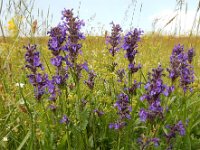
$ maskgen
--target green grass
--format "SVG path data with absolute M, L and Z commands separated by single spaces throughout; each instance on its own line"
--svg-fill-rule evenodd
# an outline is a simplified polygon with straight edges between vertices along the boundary
M 83 76 L 80 82 L 80 96 L 73 90 L 68 93 L 67 100 L 64 94 L 55 102 L 59 107 L 58 109 L 63 111 L 69 116 L 71 123 L 67 126 L 61 125 L 59 121 L 62 115 L 62 111 L 52 112 L 47 108 L 50 103 L 46 94 L 40 102 L 34 99 L 33 87 L 30 85 L 26 76 L 29 72 L 24 67 L 25 62 L 24 58 L 25 50 L 23 46 L 30 42 L 28 38 L 18 38 L 16 41 L 11 38 L 7 38 L 5 43 L 0 38 L 0 149 L 68 149 L 95 149 L 115 149 L 119 148 L 130 149 L 139 149 L 137 139 L 142 133 L 149 134 L 144 136 L 152 136 L 153 131 L 149 124 L 142 124 L 136 116 L 135 120 L 128 121 L 129 125 L 120 133 L 113 131 L 108 128 L 109 123 L 114 121 L 116 117 L 116 111 L 112 104 L 116 101 L 116 96 L 123 90 L 123 84 L 115 82 L 117 79 L 116 75 L 108 71 L 108 67 L 113 61 L 106 47 L 104 37 L 95 37 L 89 36 L 82 42 L 83 46 L 83 54 L 78 59 L 80 62 L 87 61 L 90 69 L 92 69 L 97 73 L 97 77 L 95 81 L 95 87 L 92 92 L 84 85 L 83 81 L 87 79 L 87 74 L 83 71 Z M 139 53 L 136 57 L 136 61 L 142 64 L 142 72 L 147 79 L 147 72 L 161 64 L 165 69 L 169 66 L 169 58 L 174 45 L 179 43 L 184 44 L 186 50 L 193 46 L 195 49 L 195 56 L 193 62 L 195 73 L 194 91 L 197 92 L 192 96 L 189 92 L 184 98 L 180 89 L 169 98 L 163 98 L 163 104 L 173 104 L 171 110 L 164 123 L 177 123 L 172 121 L 183 120 L 182 107 L 185 100 L 187 104 L 186 112 L 190 123 L 187 127 L 187 135 L 182 138 L 178 136 L 176 139 L 177 145 L 175 144 L 176 148 L 184 148 L 186 145 L 188 149 L 196 149 L 200 148 L 200 135 L 199 131 L 200 125 L 199 115 L 200 107 L 199 95 L 200 85 L 199 81 L 200 73 L 200 37 L 190 36 L 192 37 L 179 37 L 155 35 L 144 35 L 138 49 Z M 45 66 L 45 71 L 49 73 L 55 70 L 50 64 L 51 54 L 47 47 L 48 37 L 36 38 L 31 39 L 32 44 L 34 43 L 38 45 L 38 49 L 41 53 L 41 59 Z M 76 118 L 77 113 L 75 109 L 76 101 L 77 97 L 81 98 L 85 98 L 90 102 L 80 113 L 80 119 Z M 125 52 L 121 50 L 116 56 L 114 61 L 118 63 L 117 69 L 124 68 L 127 70 L 128 61 L 124 58 Z M 132 98 L 133 102 L 134 114 L 138 111 L 140 106 L 145 106 L 145 103 L 140 103 L 139 98 L 144 91 L 142 88 L 137 95 Z M 95 108 L 105 111 L 105 115 L 99 118 L 91 112 Z M 137 73 L 133 78 L 143 82 L 146 82 L 141 73 Z M 23 83 L 26 85 L 23 88 L 17 87 L 15 83 Z M 158 129 L 159 132 L 165 130 L 156 125 L 152 128 Z M 170 85 L 170 80 L 165 77 L 164 82 Z M 166 146 L 162 143 L 158 149 L 162 149 Z M 113 79 L 116 90 L 113 94 Z M 119 146 L 119 135 L 122 138 Z M 163 138 L 161 133 L 155 133 Z M 151 145 L 148 149 L 155 149 Z M 166 76 L 168 76 L 166 69 L 165 71 Z M 51 67 L 48 70 L 47 66 Z M 185 141 L 182 144 L 181 140 Z

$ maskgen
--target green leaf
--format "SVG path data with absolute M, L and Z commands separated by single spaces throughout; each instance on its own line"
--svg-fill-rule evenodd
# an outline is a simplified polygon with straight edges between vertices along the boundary
M 89 115 L 89 111 L 90 110 L 87 109 L 83 110 L 81 113 L 80 111 L 79 125 L 79 130 L 83 131 L 84 130 L 85 130 L 88 124 Z
M 200 103 L 200 99 L 196 99 L 198 100 L 192 101 L 192 102 L 188 104 L 188 108 L 192 106 L 193 105 L 198 105 L 196 104 Z
M 184 143 L 184 149 L 191 150 L 191 142 L 189 134 L 187 134 L 184 138 L 183 145 Z
M 58 150 L 61 150 L 65 148 L 66 146 L 67 137 L 67 133 L 62 137 L 61 141 L 58 146 Z
M 29 131 L 26 136 L 25 136 L 23 140 L 17 149 L 17 150 L 21 150 L 26 142 L 29 138 L 31 134 L 31 131 Z
M 93 136 L 92 134 L 89 138 L 89 145 L 92 149 L 94 146 Z
M 200 124 L 200 119 L 198 120 L 192 125 L 191 129 L 195 128 L 196 126 Z

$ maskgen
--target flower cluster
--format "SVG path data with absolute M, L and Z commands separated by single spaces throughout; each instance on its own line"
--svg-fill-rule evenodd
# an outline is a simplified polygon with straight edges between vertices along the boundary
M 182 136 L 186 135 L 185 134 L 185 128 L 182 122 L 183 121 L 179 121 L 178 123 L 172 126 L 169 125 L 167 126 L 166 127 L 171 130 L 170 131 L 169 133 L 165 135 L 167 140 L 168 145 L 169 144 L 171 139 L 176 137 L 177 132 Z
M 117 114 L 119 115 L 119 118 L 117 122 L 115 123 L 111 123 L 109 126 L 109 128 L 119 129 L 125 126 L 126 124 L 127 123 L 123 120 L 127 119 L 131 119 L 131 115 L 130 114 L 132 110 L 132 106 L 131 108 L 130 103 L 128 95 L 127 95 L 123 93 L 121 93 L 118 97 L 118 99 L 114 105 L 114 108 L 115 106 L 118 110 Z
M 71 69 L 75 75 L 75 80 L 79 80 L 79 79 L 81 75 L 81 70 L 85 68 L 85 63 L 83 64 L 77 64 L 76 62 L 78 55 L 81 51 L 81 49 L 82 45 L 78 43 L 80 39 L 84 39 L 83 33 L 80 32 L 81 26 L 85 25 L 84 24 L 83 21 L 78 19 L 78 18 L 73 16 L 73 10 L 66 10 L 66 9 L 62 12 L 63 18 L 62 16 L 63 22 L 63 23 L 58 25 L 58 26 L 51 29 L 48 33 L 50 37 L 48 44 L 49 48 L 54 56 L 51 60 L 52 65 L 56 67 L 56 73 L 53 77 L 52 75 L 52 80 L 49 80 L 48 83 L 49 93 L 51 94 L 50 98 L 51 100 L 55 100 L 57 96 L 60 92 L 60 87 L 66 84 L 66 80 L 68 77 L 68 69 L 71 68 Z M 68 52 L 67 54 L 64 52 Z
M 115 25 L 112 21 L 111 25 L 112 23 L 112 29 L 111 36 L 106 37 L 106 43 L 111 45 L 111 48 L 109 48 L 109 52 L 111 53 L 113 57 L 115 56 L 116 52 L 118 52 L 120 49 L 121 35 L 119 34 L 123 31 L 122 30 L 119 24 L 117 24 Z
M 138 139 L 138 143 L 141 145 L 141 149 L 144 149 L 152 143 L 153 143 L 155 147 L 159 146 L 160 142 L 160 139 L 158 138 L 150 138 L 146 137 L 143 135 L 142 137 Z
M 127 33 L 124 38 L 124 43 L 122 47 L 125 51 L 126 49 L 126 53 L 125 57 L 128 58 L 129 62 L 129 71 L 130 69 L 131 73 L 133 73 L 137 72 L 141 67 L 141 65 L 136 65 L 134 60 L 137 53 L 138 53 L 137 49 L 138 45 L 138 41 L 139 42 L 141 38 L 139 37 L 142 35 L 143 31 L 140 30 L 135 28 L 134 30 Z
M 125 74 L 125 70 L 124 69 L 120 69 L 116 71 L 116 76 L 117 74 L 118 80 L 116 81 L 121 82 L 122 82 L 123 79 Z
M 136 91 L 138 87 L 139 88 L 141 84 L 141 83 L 136 81 L 135 79 L 134 82 L 131 86 L 131 87 L 128 88 L 128 93 L 132 95 L 136 95 Z
M 97 109 L 95 109 L 94 112 L 95 113 L 99 116 L 97 117 L 102 117 L 100 116 L 104 115 L 104 112 Z
M 27 51 L 25 55 L 25 59 L 27 63 L 25 67 L 31 70 L 32 74 L 30 74 L 27 76 L 29 79 L 30 83 L 34 86 L 35 98 L 38 100 L 40 100 L 42 96 L 45 92 L 47 82 L 48 78 L 47 74 L 42 74 L 38 73 L 38 68 L 44 69 L 40 61 L 40 58 L 39 53 L 36 49 L 36 45 L 32 45 L 28 44 L 30 45 L 24 47 Z
M 163 69 L 160 64 L 157 69 L 152 69 L 152 72 L 154 73 L 149 73 L 149 79 L 146 85 L 145 86 L 146 94 L 144 94 L 141 98 L 142 101 L 146 99 L 149 105 L 149 106 L 148 110 L 142 109 L 144 108 L 141 109 L 139 114 L 141 121 L 145 122 L 147 119 L 151 120 L 155 119 L 155 117 L 163 118 L 163 108 L 161 107 L 161 103 L 160 98 L 161 94 L 165 94 L 163 95 L 167 96 L 173 91 L 173 87 L 169 87 L 163 84 L 163 80 L 160 78 L 165 74 L 161 73 L 163 72 Z
M 48 33 L 50 37 L 49 41 L 48 42 L 48 46 L 49 50 L 51 50 L 53 55 L 56 56 L 57 56 L 61 53 L 60 52 L 63 48 L 63 43 L 65 42 L 66 38 L 66 28 L 62 25 L 58 25 L 58 26 L 51 29 Z
M 188 61 L 191 65 L 194 55 L 194 49 L 192 48 L 190 49 L 189 49 L 187 53 L 188 57 Z
M 92 90 L 94 87 L 94 80 L 96 76 L 97 75 L 93 72 L 95 71 L 89 71 L 89 75 L 88 80 L 85 81 L 85 84 Z
M 193 48 L 187 51 L 189 52 L 185 53 L 184 52 L 184 46 L 179 44 L 173 48 L 172 55 L 170 57 L 170 68 L 167 69 L 168 73 L 169 71 L 169 76 L 171 79 L 173 84 L 178 77 L 180 77 L 180 85 L 183 89 L 185 93 L 189 87 L 190 84 L 193 83 L 194 79 L 194 73 L 193 68 L 191 64 L 194 54 L 194 50 Z M 190 89 L 191 91 L 191 88 Z
M 69 58 L 71 63 L 74 64 L 75 64 L 79 53 L 81 53 L 81 49 L 82 45 L 78 42 L 80 41 L 78 40 L 85 39 L 85 37 L 81 31 L 80 32 L 81 27 L 85 25 L 82 19 L 80 21 L 78 17 L 74 17 L 73 10 L 74 9 L 68 10 L 65 9 L 62 13 L 63 17 L 62 16 L 64 27 L 65 27 L 67 32 L 66 31 L 67 36 L 66 43 L 64 47 L 64 50 L 68 52 L 69 52 Z
M 49 50 L 51 50 L 52 53 L 54 57 L 52 58 L 51 59 L 51 63 L 56 69 L 56 73 L 53 77 L 52 75 L 52 80 L 49 80 L 48 83 L 48 90 L 50 94 L 50 98 L 48 99 L 55 101 L 57 97 L 56 95 L 57 95 L 60 93 L 59 86 L 64 85 L 66 81 L 67 77 L 68 79 L 67 69 L 63 67 L 63 62 L 66 62 L 66 58 L 61 55 L 61 52 L 63 48 L 63 44 L 66 38 L 66 28 L 65 30 L 64 26 L 58 25 L 58 26 L 51 29 L 52 30 L 47 33 L 50 35 L 50 38 L 48 42 Z

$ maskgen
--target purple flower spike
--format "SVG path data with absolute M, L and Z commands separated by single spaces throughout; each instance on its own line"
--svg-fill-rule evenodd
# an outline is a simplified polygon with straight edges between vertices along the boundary
M 185 93 L 189 88 L 191 92 L 192 90 L 192 88 L 190 88 L 191 83 L 195 82 L 194 81 L 194 71 L 193 67 L 191 64 L 192 60 L 194 56 L 194 50 L 193 48 L 187 51 L 189 52 L 185 53 L 184 52 L 184 46 L 181 46 L 180 44 L 176 46 L 175 46 L 170 57 L 170 68 L 167 69 L 168 73 L 169 71 L 169 76 L 172 80 L 172 84 L 178 78 L 180 78 L 180 88 L 181 86 L 184 92 Z
M 122 82 L 123 79 L 125 74 L 125 70 L 123 69 L 119 70 L 118 69 L 116 73 L 119 79 L 118 78 L 118 82 Z
M 182 136 L 186 135 L 185 134 L 185 128 L 182 122 L 183 121 L 179 121 L 178 123 L 172 126 L 168 125 L 167 126 L 168 130 L 169 128 L 170 130 L 168 134 L 166 134 L 167 143 L 168 142 L 169 144 L 171 139 L 176 137 L 177 133 L 177 132 Z
M 181 136 L 184 136 L 185 134 L 185 129 L 183 124 L 182 121 L 179 121 L 175 126 L 175 127 Z
M 129 61 L 129 65 L 128 67 L 130 71 L 131 74 L 132 72 L 132 74 L 137 72 L 141 67 L 141 65 L 136 65 L 135 61 L 135 57 L 138 52 L 137 47 L 138 49 L 138 42 L 140 41 L 142 33 L 143 33 L 143 31 L 139 29 L 135 28 L 134 30 L 127 33 L 124 38 L 124 43 L 122 47 L 126 52 L 125 59 L 126 57 Z
M 96 75 L 93 71 L 89 71 L 89 76 L 87 81 L 85 81 L 85 85 L 86 83 L 88 87 L 92 90 L 94 87 L 94 82 Z
M 139 37 L 142 35 L 143 31 L 139 29 L 137 29 L 135 28 L 134 30 L 127 33 L 124 38 L 124 43 L 122 47 L 125 51 L 126 49 L 126 56 L 128 59 L 130 64 L 132 64 L 132 63 L 134 59 L 136 54 L 137 54 L 137 50 L 136 50 L 138 46 L 137 42 L 139 42 L 141 38 Z
M 25 55 L 25 59 L 27 63 L 25 67 L 29 69 L 33 73 L 26 76 L 28 77 L 30 82 L 34 87 L 35 98 L 38 100 L 40 100 L 43 94 L 45 93 L 47 81 L 48 81 L 48 77 L 47 74 L 43 74 L 37 73 L 37 72 L 39 68 L 43 70 L 44 69 L 40 61 L 40 57 L 39 53 L 36 49 L 36 45 L 31 45 L 29 44 L 28 46 L 24 47 L 27 51 Z
M 111 36 L 106 37 L 106 42 L 108 45 L 109 43 L 111 47 L 109 48 L 109 52 L 111 53 L 113 57 L 115 56 L 116 52 L 118 52 L 120 49 L 121 35 L 120 35 L 122 31 L 122 30 L 119 24 L 117 24 L 115 25 L 112 21 L 111 25 L 112 23 L 112 29 Z
M 69 51 L 69 58 L 72 64 L 74 64 L 76 61 L 78 56 L 81 52 L 82 45 L 78 42 L 82 39 L 85 39 L 85 37 L 81 31 L 81 27 L 85 25 L 83 21 L 84 20 L 79 20 L 78 17 L 74 17 L 73 10 L 74 9 L 68 10 L 65 9 L 62 13 L 63 17 L 62 17 L 67 36 L 66 43 L 64 47 L 64 51 L 65 49 L 68 53 Z
M 191 65 L 194 55 L 194 49 L 192 47 L 190 50 L 189 48 L 187 55 L 188 53 L 188 61 Z
M 160 98 L 162 94 L 166 96 L 167 96 L 173 91 L 173 87 L 168 87 L 168 86 L 163 84 L 162 76 L 165 75 L 161 72 L 163 72 L 163 69 L 160 64 L 157 69 L 152 69 L 152 73 L 149 73 L 147 85 L 146 83 L 145 87 L 146 93 L 141 96 L 140 100 L 142 101 L 147 100 L 149 107 L 148 106 L 148 111 L 144 111 L 144 109 L 142 109 L 139 115 L 140 115 L 141 121 L 143 121 L 143 123 L 146 119 L 150 119 L 148 120 L 153 121 L 156 117 L 163 118 L 163 107 L 162 109 Z
M 131 118 L 131 114 L 130 114 L 132 110 L 132 107 L 130 105 L 129 99 L 128 95 L 127 95 L 123 93 L 121 93 L 120 95 L 119 93 L 118 99 L 114 105 L 114 108 L 115 106 L 118 110 L 117 113 L 119 116 L 118 121 L 115 123 L 111 123 L 109 127 L 118 130 L 116 129 L 120 129 L 123 128 L 126 124 L 125 120 L 128 119 L 130 120 Z
M 66 39 L 66 28 L 62 25 L 58 25 L 58 26 L 51 29 L 48 33 L 50 36 L 50 38 L 48 42 L 48 46 L 50 50 L 51 50 L 53 55 L 56 56 L 60 54 L 60 50 L 64 48 L 63 47 L 62 45 Z

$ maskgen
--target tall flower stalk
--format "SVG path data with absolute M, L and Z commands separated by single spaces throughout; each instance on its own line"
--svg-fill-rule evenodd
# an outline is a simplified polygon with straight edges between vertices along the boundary
M 126 121 L 124 120 L 129 119 L 129 120 L 131 119 L 131 115 L 130 114 L 132 110 L 132 107 L 130 105 L 130 101 L 128 95 L 127 95 L 123 93 L 121 93 L 118 97 L 118 99 L 114 105 L 114 107 L 118 108 L 117 109 L 117 113 L 119 116 L 117 117 L 119 117 L 116 123 L 111 123 L 109 126 L 109 128 L 112 128 L 116 130 L 121 129 L 126 125 Z
M 175 84 L 175 80 L 178 78 L 180 78 L 179 82 L 180 88 L 181 86 L 184 92 L 185 93 L 188 89 L 192 90 L 193 89 L 189 86 L 194 82 L 194 75 L 193 66 L 191 65 L 193 57 L 194 57 L 194 50 L 193 48 L 188 50 L 188 52 L 184 52 L 184 46 L 179 44 L 177 45 L 175 45 L 174 49 L 173 47 L 172 53 L 170 57 L 170 68 L 167 69 L 167 70 L 169 73 L 169 77 L 171 78 L 172 84 Z
M 116 53 L 120 50 L 121 46 L 121 37 L 122 29 L 120 25 L 118 24 L 114 24 L 114 22 L 111 22 L 112 27 L 111 31 L 111 35 L 106 37 L 106 43 L 108 47 L 108 49 L 112 57 L 111 60 L 112 58 L 112 63 L 113 64 L 109 65 L 109 69 L 111 73 L 114 73 L 117 65 L 118 65 L 115 61 L 116 58 L 115 57 Z M 113 98 L 114 100 L 116 97 L 116 91 L 115 86 L 114 82 L 115 84 L 115 80 L 112 76 L 111 83 L 112 85 L 111 89 L 111 93 L 113 93 Z M 113 88 L 113 92 L 112 91 Z
M 136 65 L 135 58 L 135 57 L 138 52 L 137 47 L 138 49 L 138 43 L 141 39 L 141 36 L 143 32 L 142 30 L 135 28 L 134 30 L 127 33 L 124 38 L 124 42 L 122 47 L 126 52 L 125 57 L 128 59 L 129 63 L 128 67 L 129 71 L 128 84 L 129 88 L 132 84 L 132 75 L 138 71 L 141 67 L 141 65 L 140 64 Z
M 128 59 L 129 63 L 128 67 L 129 69 L 129 71 L 132 77 L 132 74 L 136 73 L 141 67 L 141 65 L 136 65 L 135 58 L 135 57 L 138 52 L 137 47 L 138 49 L 138 43 L 141 39 L 141 36 L 143 32 L 142 30 L 135 28 L 134 30 L 127 33 L 124 38 L 124 43 L 122 47 L 126 52 L 125 58 L 126 57 Z
M 81 69 L 81 65 L 77 64 L 77 59 L 78 55 L 82 53 L 81 49 L 82 47 L 82 43 L 81 45 L 80 40 L 85 39 L 85 37 L 81 31 L 81 27 L 85 25 L 83 20 L 81 20 L 77 17 L 74 17 L 73 10 L 74 9 L 68 10 L 65 9 L 62 13 L 63 17 L 62 18 L 63 20 L 63 24 L 66 29 L 66 35 L 67 33 L 66 42 L 63 50 L 67 52 L 68 52 L 66 58 L 67 56 L 68 60 L 67 66 L 71 69 L 72 69 L 74 73 L 76 76 L 76 80 L 79 81 L 79 77 L 80 71 L 84 68 L 82 67 Z
M 65 58 L 62 54 L 61 52 L 63 49 L 63 45 L 66 39 L 66 30 L 64 26 L 60 25 L 58 25 L 58 26 L 51 29 L 48 33 L 50 37 L 49 41 L 48 42 L 48 46 L 51 51 L 53 55 L 53 58 L 51 58 L 51 63 L 56 69 L 56 74 L 52 76 L 52 80 L 49 80 L 48 83 L 48 87 L 50 95 L 50 100 L 51 100 L 55 101 L 60 92 L 60 89 L 61 85 L 64 85 L 68 76 L 66 68 L 63 67 L 63 62 L 65 62 Z
M 27 63 L 25 67 L 29 69 L 32 73 L 27 76 L 28 77 L 30 82 L 34 87 L 35 98 L 38 100 L 41 100 L 42 95 L 45 94 L 45 91 L 48 78 L 47 74 L 42 74 L 38 72 L 38 69 L 44 70 L 42 63 L 40 61 L 40 54 L 37 50 L 36 51 L 37 47 L 36 45 L 32 45 L 28 44 L 30 45 L 23 47 L 27 50 L 25 55 L 25 59 Z
M 106 38 L 106 42 L 109 46 L 110 44 L 109 49 L 110 54 L 111 52 L 112 57 L 114 57 L 116 53 L 120 50 L 121 46 L 120 47 L 121 41 L 121 35 L 122 29 L 119 24 L 114 24 L 114 22 L 111 22 L 112 26 L 111 36 L 107 36 Z
M 160 98 L 163 93 L 166 97 L 167 96 L 173 91 L 173 87 L 169 87 L 164 84 L 163 83 L 162 76 L 164 75 L 163 73 L 163 69 L 160 64 L 157 69 L 152 69 L 152 73 L 149 73 L 149 79 L 145 86 L 146 94 L 144 94 L 141 98 L 142 102 L 143 100 L 147 100 L 148 104 L 148 110 L 146 110 L 143 108 L 141 108 L 139 115 L 141 121 L 146 122 L 146 120 L 153 121 L 157 118 L 163 119 L 163 108 L 161 105 L 161 100 Z

